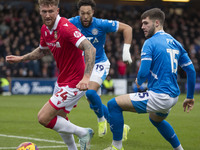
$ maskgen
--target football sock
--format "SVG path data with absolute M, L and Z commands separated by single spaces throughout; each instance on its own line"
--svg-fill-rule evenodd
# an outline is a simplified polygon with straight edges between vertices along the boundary
M 108 115 L 109 115 L 108 108 L 103 104 L 102 104 L 104 116 L 107 121 L 109 122 Z
M 59 133 L 62 133 L 69 134 L 67 133 L 74 134 L 80 138 L 81 137 L 85 136 L 87 134 L 87 130 L 84 128 L 78 126 L 74 124 L 69 121 L 68 121 L 64 118 L 60 116 L 56 116 L 55 118 L 51 120 L 51 122 L 46 126 L 49 128 L 51 128 Z M 54 123 L 54 127 L 53 125 Z
M 66 145 L 68 146 L 68 150 L 78 150 L 75 142 L 73 134 L 69 134 L 59 133 L 63 140 Z
M 86 92 L 86 96 L 90 103 L 90 108 L 93 109 L 98 118 L 100 118 L 104 116 L 102 104 L 100 96 L 99 96 L 95 90 L 87 90 Z
M 173 149 L 175 150 L 184 150 L 181 144 L 176 148 Z
M 122 112 L 123 111 L 118 105 L 115 99 L 116 98 L 114 98 L 109 101 L 108 102 L 107 104 L 109 112 L 109 118 L 110 128 L 113 134 L 113 140 L 119 141 L 122 140 L 123 132 L 124 120 Z
M 176 134 L 175 133 L 175 132 L 170 124 L 165 120 L 164 120 L 161 122 L 156 122 L 149 118 L 151 122 L 158 130 L 163 137 L 171 144 L 173 148 L 177 148 L 180 144 L 180 143 Z
M 112 142 L 112 146 L 113 144 L 117 149 L 121 149 L 122 147 L 122 140 L 118 141 L 113 140 Z
M 105 118 L 108 122 L 108 113 L 109 115 L 108 108 L 103 104 L 102 104 L 104 115 L 103 117 L 99 118 L 98 117 L 98 122 L 106 121 L 105 120 Z
M 97 118 L 98 122 L 102 122 L 105 121 L 104 115 L 103 117 L 99 118 Z

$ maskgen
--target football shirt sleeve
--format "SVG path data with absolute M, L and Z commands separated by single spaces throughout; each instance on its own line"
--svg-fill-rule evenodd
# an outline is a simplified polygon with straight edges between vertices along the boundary
M 65 39 L 70 41 L 71 43 L 77 47 L 78 47 L 83 40 L 87 38 L 71 23 L 69 23 L 68 26 L 62 27 L 64 28 L 63 32 L 64 31 L 62 35 L 63 35 Z
M 138 84 L 140 85 L 147 80 L 148 74 L 149 74 L 152 61 L 152 55 L 150 41 L 148 40 L 146 40 L 143 46 L 141 53 L 141 64 L 138 72 L 137 79 Z
M 105 32 L 109 33 L 110 32 L 117 32 L 119 27 L 119 23 L 120 22 L 111 20 L 103 19 L 101 20 L 102 24 L 103 29 L 104 27 Z
M 196 74 L 195 69 L 187 53 L 184 53 L 180 58 L 179 60 L 180 64 L 180 65 L 182 68 L 187 74 L 187 98 L 192 99 L 194 98 L 195 85 L 196 79 Z
M 44 34 L 47 34 L 45 32 L 47 31 L 43 31 L 43 27 L 41 30 L 40 42 L 40 46 L 39 44 L 40 49 L 49 49 L 46 43 L 44 38 Z

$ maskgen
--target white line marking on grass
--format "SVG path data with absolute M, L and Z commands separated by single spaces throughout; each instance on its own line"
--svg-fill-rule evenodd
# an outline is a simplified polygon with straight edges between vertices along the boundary
M 68 147 L 66 146 L 40 146 L 38 148 L 40 149 L 44 149 L 49 148 L 47 149 L 54 148 L 59 148 Z M 0 147 L 0 150 L 14 150 L 12 149 L 16 150 L 16 147 Z
M 64 144 L 64 142 L 60 141 L 51 140 L 36 138 L 26 137 L 20 136 L 10 135 L 0 134 L 0 137 L 14 138 L 21 139 L 32 140 L 36 141 L 40 141 L 44 142 L 53 143 Z
M 62 144 L 66 144 L 62 141 L 50 140 L 37 138 L 25 137 L 21 136 L 9 135 L 4 134 L 0 134 L 0 137 L 15 138 L 20 139 L 31 140 L 43 142 L 53 143 Z M 43 148 L 59 148 L 68 147 L 65 145 L 66 146 L 62 145 L 64 146 L 41 146 L 37 147 L 42 149 Z M 0 150 L 7 150 L 16 149 L 16 147 L 0 147 Z M 81 145 L 76 143 L 77 147 L 81 147 L 79 146 Z
M 38 146 L 39 149 L 46 148 L 59 148 L 68 147 L 66 145 L 64 146 Z
M 16 147 L 0 147 L 0 150 L 7 150 L 16 149 Z

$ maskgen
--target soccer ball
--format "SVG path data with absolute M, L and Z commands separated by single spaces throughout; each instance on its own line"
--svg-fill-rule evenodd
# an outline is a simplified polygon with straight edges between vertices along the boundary
M 37 144 L 35 144 L 31 142 L 25 142 L 23 143 L 22 143 L 18 146 L 16 150 L 39 150 L 36 145 Z

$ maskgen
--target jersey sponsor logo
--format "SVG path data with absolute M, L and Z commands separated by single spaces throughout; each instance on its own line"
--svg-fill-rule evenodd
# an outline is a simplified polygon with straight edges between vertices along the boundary
M 93 44 L 98 43 L 99 42 L 97 38 L 95 37 L 96 38 L 92 37 L 87 37 L 88 40 Z
M 75 37 L 77 38 L 81 37 L 81 33 L 79 31 L 75 31 L 74 34 Z
M 92 43 L 93 44 L 98 43 L 99 42 L 97 38 L 96 37 Z
M 47 32 L 45 30 L 45 36 L 47 36 Z
M 54 43 L 50 43 L 46 42 L 46 43 L 48 46 L 60 48 L 61 47 L 59 42 Z
M 98 33 L 98 29 L 94 28 L 92 31 L 93 36 L 94 35 L 97 35 Z

